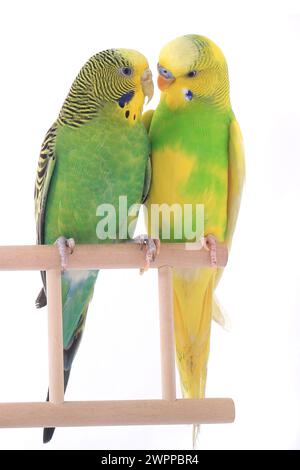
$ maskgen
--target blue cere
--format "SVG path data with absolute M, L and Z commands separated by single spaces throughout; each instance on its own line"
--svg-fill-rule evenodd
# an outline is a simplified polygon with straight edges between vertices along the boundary
M 158 65 L 158 70 L 159 74 L 167 79 L 171 79 L 175 77 L 173 75 L 170 71 L 163 67 L 159 64 Z

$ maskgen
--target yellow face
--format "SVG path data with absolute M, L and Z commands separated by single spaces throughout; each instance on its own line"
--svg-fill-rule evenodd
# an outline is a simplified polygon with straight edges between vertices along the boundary
M 145 98 L 148 98 L 148 103 L 151 99 L 154 92 L 154 88 L 151 71 L 147 59 L 140 53 L 134 50 L 128 49 L 118 49 L 121 55 L 128 60 L 130 67 L 124 67 L 124 80 L 128 78 L 133 85 L 133 88 L 135 92 L 134 96 L 127 106 L 125 112 L 129 111 L 128 121 L 133 123 L 140 118 L 145 100 Z
M 158 81 L 158 85 L 162 93 L 162 99 L 166 101 L 171 108 L 186 106 L 194 100 L 201 99 L 217 99 L 223 93 L 222 100 L 229 100 L 228 93 L 228 82 L 226 61 L 220 49 L 210 40 L 202 36 L 188 35 L 176 39 L 167 44 L 161 51 L 159 58 L 158 69 L 159 74 Z

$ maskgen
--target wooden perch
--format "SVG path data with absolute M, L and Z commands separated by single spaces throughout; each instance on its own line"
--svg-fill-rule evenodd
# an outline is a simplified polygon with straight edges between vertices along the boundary
M 172 267 L 194 268 L 204 266 L 210 266 L 209 252 L 200 248 L 198 244 L 162 244 L 160 254 L 150 267 L 158 269 L 160 325 L 162 400 L 96 401 L 65 402 L 63 384 L 63 342 L 60 257 L 56 246 L 0 246 L 0 270 L 47 270 L 48 327 L 49 349 L 49 403 L 0 403 L 0 427 L 90 426 L 95 425 L 131 425 L 176 424 L 225 423 L 234 422 L 235 411 L 233 400 L 224 398 L 191 400 L 185 399 L 177 400 L 176 396 L 173 304 Z M 77 245 L 73 254 L 69 257 L 67 269 L 142 268 L 145 262 L 144 254 L 136 243 L 124 243 L 120 244 L 90 245 Z M 217 244 L 217 260 L 219 268 L 227 264 L 227 247 L 222 244 Z
M 68 269 L 96 269 L 141 268 L 145 265 L 144 254 L 136 243 L 119 243 L 117 244 L 87 245 L 76 245 L 74 252 L 69 258 Z M 60 259 L 57 247 L 50 245 L 42 246 L 0 246 L 0 270 L 41 270 L 60 269 Z M 205 250 L 190 250 L 190 244 L 178 243 L 174 244 L 166 243 L 162 243 L 160 253 L 155 262 L 151 264 L 150 268 L 158 268 L 166 265 L 171 267 L 176 266 L 192 268 L 210 265 L 210 261 L 209 252 Z M 223 268 L 226 265 L 228 256 L 225 244 L 217 244 L 217 255 L 218 265 Z
M 170 402 L 166 400 L 83 401 L 75 402 L 65 402 L 61 404 L 55 404 L 44 402 L 22 403 L 0 403 L 0 427 L 22 427 L 67 426 L 132 425 L 149 425 L 168 424 L 229 423 L 234 421 L 234 405 L 231 399 L 212 398 L 198 400 L 182 399 Z
M 47 273 L 47 289 L 49 293 L 48 298 L 48 349 L 49 371 L 49 401 L 56 404 L 64 402 L 64 389 L 63 366 L 63 350 L 62 317 L 61 274 L 59 270 L 49 270 Z
M 162 398 L 168 400 L 176 400 L 175 360 L 174 330 L 173 311 L 173 297 L 172 274 L 172 268 L 165 266 L 158 269 L 159 306 L 160 314 L 160 333 L 161 355 L 161 371 L 162 393 Z

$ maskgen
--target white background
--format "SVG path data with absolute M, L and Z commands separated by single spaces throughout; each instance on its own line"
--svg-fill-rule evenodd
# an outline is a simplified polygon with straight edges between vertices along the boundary
M 174 37 L 188 33 L 205 34 L 221 46 L 228 60 L 231 83 L 232 104 L 244 134 L 247 157 L 247 181 L 240 217 L 229 264 L 219 289 L 219 296 L 231 318 L 232 326 L 230 334 L 213 325 L 207 392 L 208 397 L 229 396 L 235 399 L 237 416 L 235 424 L 202 426 L 200 445 L 202 449 L 231 449 L 300 448 L 300 381 L 299 258 L 300 104 L 299 100 L 300 68 L 300 17 L 294 2 L 172 1 L 48 1 L 9 1 L 0 5 L 0 47 L 1 55 L 0 94 L 1 141 L 0 146 L 0 244 L 32 244 L 35 240 L 33 209 L 33 187 L 39 150 L 44 134 L 55 119 L 72 82 L 79 69 L 93 53 L 111 47 L 137 48 L 147 56 L 154 72 L 160 47 Z M 66 399 L 114 399 L 154 398 L 160 396 L 160 383 L 156 273 L 152 271 L 141 278 L 136 271 L 101 272 L 89 314 L 83 342 L 75 362 Z M 0 366 L 1 372 L 0 401 L 44 400 L 47 387 L 47 357 L 46 310 L 35 311 L 34 301 L 41 284 L 38 273 L 2 273 L 0 277 Z M 58 429 L 51 443 L 43 447 L 41 429 L 0 430 L 0 449 L 114 449 L 191 449 L 191 426 L 157 427 L 84 428 Z M 155 106 L 159 96 L 156 89 Z

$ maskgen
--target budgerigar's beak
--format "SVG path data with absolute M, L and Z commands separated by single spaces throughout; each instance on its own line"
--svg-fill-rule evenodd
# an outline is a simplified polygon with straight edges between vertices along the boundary
M 141 78 L 142 89 L 144 94 L 148 99 L 147 103 L 149 103 L 153 96 L 154 92 L 154 86 L 152 78 L 152 73 L 150 69 L 149 68 L 145 70 Z
M 162 91 L 166 90 L 175 80 L 175 78 L 166 78 L 163 76 L 159 75 L 157 81 L 159 89 Z

